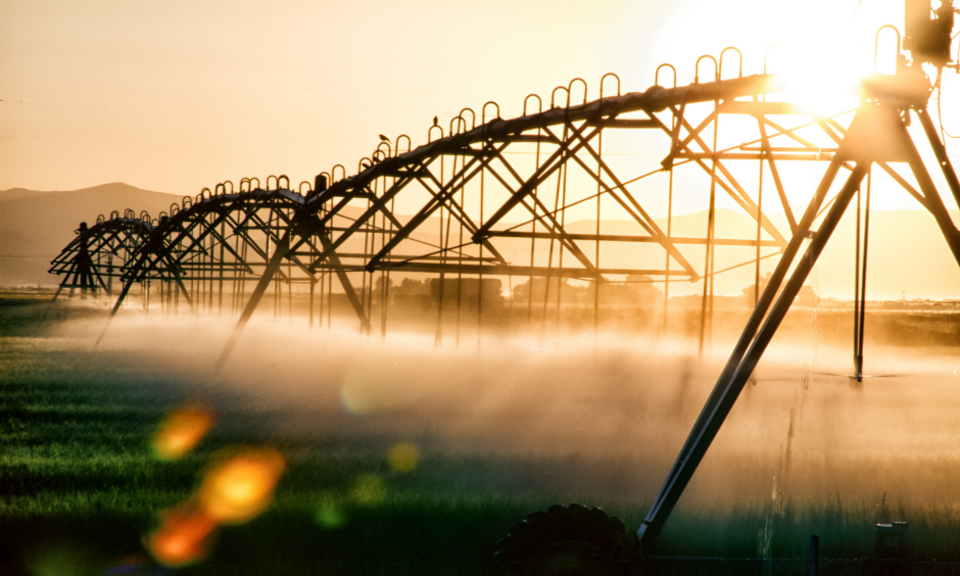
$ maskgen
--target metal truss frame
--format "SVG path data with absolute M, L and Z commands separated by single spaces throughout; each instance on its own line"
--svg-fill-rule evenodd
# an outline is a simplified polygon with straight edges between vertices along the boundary
M 889 93 L 875 93 L 862 104 L 847 130 L 836 124 L 821 121 L 825 132 L 832 135 L 838 146 L 813 196 L 796 228 L 754 310 L 650 510 L 642 522 L 638 534 L 642 545 L 648 547 L 659 533 L 712 442 L 838 224 L 874 164 L 888 173 L 933 216 L 956 261 L 960 266 L 960 233 L 952 219 L 913 139 L 906 128 L 913 113 L 922 125 L 926 141 L 937 162 L 952 197 L 960 207 L 960 182 L 926 108 L 926 97 L 904 99 L 904 92 Z M 916 190 L 888 165 L 892 162 L 906 162 L 920 189 Z M 862 309 L 854 315 L 860 314 L 857 337 L 859 345 L 856 361 L 857 378 L 862 376 Z M 828 195 L 842 168 L 850 171 L 841 188 L 828 201 Z M 796 258 L 805 244 L 806 249 L 802 257 Z M 857 270 L 858 281 L 865 281 Z
M 309 282 L 312 325 L 315 285 L 326 286 L 328 307 L 336 276 L 364 332 L 371 333 L 375 285 L 389 287 L 391 272 L 439 276 L 438 338 L 445 276 L 569 278 L 599 284 L 632 275 L 663 283 L 665 305 L 672 281 L 702 282 L 700 345 L 702 351 L 711 318 L 714 278 L 732 267 L 716 270 L 717 249 L 754 249 L 734 267 L 754 265 L 758 287 L 762 259 L 777 257 L 776 266 L 746 326 L 638 534 L 645 546 L 657 536 L 849 205 L 876 166 L 932 215 L 960 265 L 960 235 L 906 125 L 915 116 L 954 199 L 960 207 L 960 183 L 926 109 L 930 88 L 908 72 L 865 85 L 859 108 L 833 115 L 814 112 L 790 102 L 767 100 L 785 89 L 777 77 L 765 74 L 721 80 L 719 62 L 715 63 L 713 81 L 620 94 L 602 96 L 587 102 L 586 83 L 579 79 L 555 90 L 546 110 L 538 96 L 527 97 L 523 116 L 503 120 L 495 103 L 486 104 L 479 115 L 467 108 L 452 120 L 447 135 L 436 121 L 428 131 L 428 143 L 418 147 L 384 138 L 372 157 L 361 161 L 356 175 L 322 173 L 306 193 L 293 192 L 279 177 L 266 191 L 245 178 L 238 193 L 224 184 L 191 199 L 150 225 L 111 219 L 81 233 L 54 262 L 53 273 L 67 274 L 62 286 L 91 287 L 116 274 L 102 255 L 121 255 L 123 288 L 112 311 L 115 315 L 133 284 L 157 280 L 174 283 L 196 310 L 219 310 L 228 287 L 239 321 L 216 366 L 222 366 L 272 282 L 280 305 L 280 283 Z M 690 169 L 707 180 L 699 198 L 707 204 L 707 225 L 702 236 L 678 236 L 672 229 L 676 172 Z M 631 145 L 643 150 L 643 134 L 659 142 L 663 160 L 651 169 L 624 160 L 604 142 L 617 141 L 617 133 L 640 138 Z M 785 164 L 818 161 L 827 164 L 819 184 L 798 211 L 795 185 L 783 176 Z M 716 225 L 719 197 L 756 225 L 750 236 L 719 236 Z M 666 171 L 667 227 L 652 216 L 648 180 Z M 764 207 L 764 175 L 773 183 L 776 207 L 784 212 L 788 230 L 779 230 Z M 618 217 L 632 226 L 633 233 L 603 233 L 602 220 Z M 631 246 L 631 260 L 611 263 L 607 249 L 616 243 Z M 856 371 L 862 371 L 862 300 L 858 302 Z M 755 188 L 743 182 L 743 166 L 760 172 Z M 382 290 L 380 331 L 386 333 L 387 297 Z M 399 202 L 420 207 L 410 217 L 397 214 Z M 571 103 L 575 85 L 583 83 L 583 102 Z M 897 162 L 908 166 L 914 183 L 895 169 Z M 858 295 L 866 278 L 857 265 Z M 243 284 L 249 280 L 257 282 L 249 298 Z M 532 98 L 540 103 L 535 113 L 525 111 Z M 546 259 L 537 253 L 537 244 L 549 246 Z M 596 319 L 600 290 L 594 290 L 594 314 Z M 819 137 L 834 144 L 829 149 L 815 143 Z M 842 171 L 848 172 L 838 190 L 835 185 Z
M 78 287 L 83 292 L 89 290 L 95 294 L 100 288 L 108 294 L 112 294 L 112 280 L 121 276 L 124 265 L 138 253 L 145 240 L 153 233 L 153 226 L 149 220 L 138 218 L 129 210 L 122 216 L 116 211 L 110 220 L 105 220 L 102 216 L 94 226 L 88 227 L 86 223 L 81 223 L 76 236 L 51 263 L 50 273 L 64 276 L 58 288 L 54 301 L 64 288 L 70 288 L 72 293 Z

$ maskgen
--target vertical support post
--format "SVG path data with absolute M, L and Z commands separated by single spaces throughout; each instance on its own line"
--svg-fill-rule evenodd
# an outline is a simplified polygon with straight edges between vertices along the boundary
M 333 273 L 329 271 L 327 273 L 327 326 L 328 332 L 331 328 L 332 322 L 332 299 L 333 290 L 332 286 L 333 278 Z
M 463 279 L 461 269 L 462 269 L 464 244 L 463 239 L 463 233 L 464 227 L 462 218 L 458 218 L 459 231 L 457 256 L 458 260 L 457 285 L 457 298 L 456 329 L 456 348 L 459 349 L 461 330 L 462 303 L 463 291 Z M 465 192 L 464 188 L 465 184 L 460 185 L 460 206 L 464 207 Z M 456 171 L 456 156 L 454 159 L 454 174 Z M 465 164 L 465 158 L 462 162 Z
M 562 194 L 559 200 L 559 205 L 555 211 L 559 209 L 560 215 L 560 227 L 561 236 L 565 229 L 566 213 L 566 200 L 568 188 L 568 168 L 569 160 L 564 163 L 562 175 Z M 557 335 L 561 329 L 561 316 L 563 292 L 563 286 L 566 280 L 560 276 L 556 276 L 557 286 L 556 325 Z M 562 241 L 559 241 L 558 268 L 563 270 L 564 245 Z M 599 133 L 602 138 L 602 129 Z M 565 140 L 568 138 L 565 133 Z
M 360 300 L 362 308 L 372 316 L 372 306 L 368 305 L 367 279 L 369 275 L 370 283 L 370 293 L 372 294 L 373 275 L 374 271 L 361 271 L 361 283 Z M 363 224 L 363 235 L 364 245 L 363 243 L 364 254 L 373 254 L 373 250 L 371 234 L 371 228 L 375 226 L 376 213 L 372 218 L 365 220 Z M 372 202 L 368 198 L 367 203 L 367 212 L 371 208 Z
M 383 286 L 381 308 L 381 334 L 383 339 L 385 339 L 387 334 L 387 324 L 389 301 L 389 292 L 391 280 L 390 279 L 390 273 L 389 270 L 384 273 L 380 276 L 383 280 Z
M 698 355 L 702 358 L 705 344 L 707 328 L 708 310 L 711 306 L 711 291 L 710 289 L 712 277 L 712 240 L 714 232 L 715 220 L 715 182 L 717 181 L 713 172 L 711 180 L 708 215 L 708 220 L 705 249 L 705 255 L 702 298 L 701 303 L 701 313 L 698 351 Z
M 442 321 L 444 300 L 445 282 L 445 272 L 441 270 L 439 278 L 437 305 L 438 305 L 435 336 L 435 347 L 439 347 L 442 343 Z M 441 234 L 440 238 L 441 244 L 441 249 L 444 250 L 445 246 L 444 236 L 441 230 Z M 445 256 L 441 256 L 441 263 L 445 263 Z M 441 208 L 441 229 L 443 217 Z
M 599 271 L 601 264 L 601 243 L 599 239 L 601 232 L 601 219 L 602 215 L 601 206 L 601 201 L 603 189 L 601 180 L 598 176 L 597 180 L 597 195 L 595 223 L 595 230 L 597 238 L 595 245 L 595 258 L 594 265 Z M 599 330 L 598 320 L 599 314 L 599 279 L 594 286 L 598 289 L 594 291 L 594 342 L 596 347 L 597 338 Z M 596 174 L 601 176 L 603 167 L 602 159 L 603 155 L 603 133 L 602 129 L 598 134 L 597 153 L 598 158 Z M 669 261 L 669 252 L 667 257 Z
M 810 576 L 818 576 L 819 560 L 819 536 L 815 534 L 810 536 Z
M 533 212 L 531 241 L 530 252 L 530 264 L 531 270 L 535 265 L 535 249 L 537 226 L 537 211 L 540 204 L 539 197 L 539 181 L 530 193 L 533 198 L 532 206 Z M 528 281 L 527 323 L 528 339 L 532 336 L 532 308 L 534 289 L 534 282 L 535 276 L 531 274 Z M 534 175 L 540 172 L 541 165 L 540 161 L 541 143 L 540 139 L 543 134 L 543 129 L 538 127 L 537 132 L 537 140 L 535 156 L 535 164 Z
M 225 229 L 225 223 L 221 222 L 221 228 L 219 242 L 220 253 L 219 257 L 218 298 L 218 302 L 217 311 L 218 315 L 222 315 L 223 296 L 224 276 L 224 264 L 225 250 L 224 243 L 226 242 Z
M 545 278 L 545 289 L 543 301 L 540 328 L 539 347 L 543 348 L 544 342 L 546 321 L 549 304 L 550 284 L 554 279 L 552 275 L 548 274 Z M 557 185 L 555 191 L 553 214 L 557 214 L 560 204 L 561 188 L 565 183 L 565 179 L 564 175 L 568 166 L 563 160 L 564 156 L 561 155 L 561 163 L 557 172 Z M 555 241 L 556 234 L 551 234 L 549 246 L 547 266 L 548 270 L 552 270 Z M 569 124 L 565 122 L 563 133 L 563 141 L 567 142 Z M 560 280 L 558 276 L 557 281 L 558 295 L 559 297 L 559 290 Z M 560 253 L 561 263 L 563 246 L 561 242 Z
M 862 263 L 858 262 L 857 266 L 859 274 L 857 283 L 860 291 L 855 300 L 855 312 L 858 316 L 855 320 L 855 334 L 854 349 L 855 375 L 857 382 L 861 382 L 863 377 L 863 356 L 865 325 L 866 293 L 868 253 L 870 209 L 871 191 L 871 175 L 868 171 L 863 232 L 863 238 Z M 858 253 L 859 249 L 859 201 L 858 203 Z
M 602 187 L 600 179 L 597 177 L 597 194 L 595 231 L 597 238 L 595 245 L 595 266 L 599 271 L 601 264 L 601 243 L 599 239 L 601 232 L 601 197 Z M 595 280 L 593 295 L 594 332 L 595 344 L 599 331 L 599 280 Z M 602 131 L 599 136 L 598 147 L 598 155 L 602 155 Z M 601 174 L 601 164 L 598 160 L 597 174 Z M 668 267 L 669 265 L 669 251 L 667 254 Z M 671 182 L 672 180 L 672 170 L 671 172 Z
M 315 286 L 316 282 L 312 275 L 309 278 L 309 328 L 313 329 L 314 323 L 314 300 Z
M 209 234 L 209 250 L 208 255 L 209 265 L 209 293 L 208 314 L 212 314 L 214 310 L 214 293 L 215 289 L 217 264 L 214 259 L 217 239 L 214 234 Z M 205 225 L 209 228 L 211 223 Z
M 859 383 L 860 379 L 860 364 L 858 361 L 858 343 L 860 331 L 859 320 L 860 322 L 860 287 L 861 273 L 860 269 L 861 261 L 861 245 L 862 235 L 861 231 L 862 219 L 862 190 L 858 189 L 856 196 L 855 246 L 854 255 L 855 262 L 854 295 L 852 356 L 855 377 Z
M 528 280 L 527 317 L 527 322 L 528 338 L 531 331 L 532 333 L 532 307 L 534 287 L 534 277 L 531 273 Z M 530 263 L 531 270 L 535 265 L 535 248 L 537 219 L 533 217 L 532 227 L 533 233 L 531 236 Z M 535 201 L 533 205 L 533 210 L 536 211 L 538 205 Z M 532 194 L 536 194 L 537 190 L 535 188 Z
M 701 306 L 701 315 L 698 354 L 702 359 L 706 339 L 708 321 L 712 332 L 713 304 L 713 245 L 716 205 L 717 160 L 715 156 L 711 162 L 711 176 L 707 232 L 705 249 L 704 282 Z M 716 112 L 719 106 L 719 100 L 715 101 L 713 127 L 713 145 L 712 150 L 715 155 L 717 149 L 718 131 L 718 122 L 719 116 Z
M 761 150 L 759 166 L 758 187 L 757 218 L 755 265 L 754 307 L 759 300 L 760 290 L 761 241 L 762 233 L 763 180 L 764 170 L 763 160 L 766 153 L 765 148 Z
M 389 288 L 392 282 L 389 268 L 386 275 L 387 280 L 386 283 L 387 288 L 384 295 L 383 314 L 383 325 L 382 329 L 384 337 L 386 336 L 390 302 L 389 295 Z M 393 220 L 388 220 L 384 214 L 384 229 L 390 231 L 391 238 L 395 229 Z M 395 215 L 395 196 L 390 199 L 390 213 Z M 388 241 L 386 235 L 382 236 L 381 250 L 385 247 Z M 391 179 L 391 186 L 395 186 L 397 178 Z M 482 243 L 481 245 L 481 254 L 482 252 Z M 385 186 L 385 194 L 387 189 Z
M 477 351 L 481 352 L 482 334 L 483 310 L 482 302 L 483 296 L 483 273 L 478 274 L 478 298 L 477 305 L 478 309 L 477 316 Z M 484 207 L 485 197 L 484 178 L 486 170 L 480 172 L 480 191 L 479 222 L 484 223 Z M 483 265 L 484 248 L 483 243 L 479 243 L 479 265 Z
M 669 302 L 670 270 L 671 256 L 669 251 L 665 251 L 664 301 L 663 308 L 663 335 L 667 336 L 669 317 Z M 674 173 L 672 164 L 669 170 L 668 199 L 667 230 L 667 237 L 672 239 L 672 215 L 673 189 Z

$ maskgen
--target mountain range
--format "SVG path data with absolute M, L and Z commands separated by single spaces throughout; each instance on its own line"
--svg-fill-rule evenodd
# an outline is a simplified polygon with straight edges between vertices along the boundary
M 93 224 L 100 213 L 108 216 L 114 209 L 122 213 L 129 208 L 139 215 L 144 210 L 153 215 L 169 210 L 171 204 L 180 202 L 181 196 L 143 190 L 120 182 L 73 191 L 41 192 L 18 188 L 0 191 L 0 286 L 57 284 L 60 278 L 47 274 L 49 262 L 71 241 L 81 221 Z M 871 211 L 869 244 L 868 297 L 876 299 L 960 299 L 960 270 L 942 238 L 931 216 L 922 210 Z M 852 300 L 853 289 L 856 217 L 852 208 L 845 216 L 808 281 L 821 295 Z M 663 257 L 658 247 L 649 244 L 613 243 L 602 254 L 603 266 L 632 265 L 663 267 Z M 730 210 L 717 210 L 717 238 L 753 238 L 756 224 L 743 214 Z M 753 263 L 716 276 L 715 289 L 717 294 L 735 295 L 754 282 L 755 270 Z M 706 227 L 706 211 L 673 217 L 671 225 L 674 236 L 702 236 Z M 753 248 L 718 248 L 714 269 L 719 270 L 751 259 L 755 253 Z M 603 220 L 601 224 L 602 234 L 636 234 L 640 230 L 634 222 Z M 684 254 L 697 270 L 703 267 L 702 247 L 683 247 Z M 671 283 L 671 295 L 691 294 L 701 290 L 701 284 Z M 570 232 L 593 232 L 596 226 L 594 220 L 567 223 Z M 521 249 L 509 250 L 504 256 L 519 263 L 529 263 L 529 248 Z M 783 215 L 774 214 L 770 217 L 780 230 L 788 230 Z M 761 265 L 761 274 L 773 269 L 775 258 L 768 258 Z M 547 242 L 538 247 L 538 260 L 545 261 Z M 666 230 L 666 219 L 658 219 L 658 224 Z M 960 214 L 954 212 L 955 221 L 960 221 Z

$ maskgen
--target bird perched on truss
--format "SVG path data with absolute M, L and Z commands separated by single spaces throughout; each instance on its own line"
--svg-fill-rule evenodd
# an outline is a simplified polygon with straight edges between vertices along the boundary
M 388 137 L 382 134 L 380 134 L 379 137 L 382 142 L 390 143 L 390 141 Z
M 433 119 L 433 126 L 438 126 L 438 116 L 435 116 Z

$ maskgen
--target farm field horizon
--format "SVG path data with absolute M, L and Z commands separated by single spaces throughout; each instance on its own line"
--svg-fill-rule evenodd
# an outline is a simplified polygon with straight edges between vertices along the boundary
M 142 538 L 156 528 L 163 512 L 190 496 L 215 454 L 234 445 L 270 446 L 287 462 L 271 506 L 244 525 L 223 527 L 205 559 L 181 570 L 185 573 L 411 573 L 487 574 L 495 542 L 528 513 L 554 504 L 598 506 L 636 530 L 723 365 L 730 342 L 719 336 L 701 360 L 696 357 L 696 341 L 612 332 L 547 335 L 498 332 L 456 348 L 451 337 L 435 349 L 433 333 L 397 331 L 382 340 L 340 328 L 308 330 L 302 320 L 254 318 L 224 369 L 216 375 L 212 368 L 233 323 L 225 319 L 121 312 L 98 347 L 92 346 L 105 321 L 102 311 L 75 305 L 62 323 L 54 314 L 37 330 L 44 305 L 5 298 L 0 313 L 0 401 L 4 410 L 3 429 L 0 567 L 9 574 L 101 574 L 124 564 L 152 574 Z M 875 568 L 875 524 L 894 521 L 910 522 L 899 560 L 879 565 L 919 573 L 951 573 L 960 559 L 960 431 L 953 423 L 960 399 L 954 346 L 898 348 L 880 343 L 866 349 L 868 378 L 858 385 L 849 378 L 849 352 L 823 343 L 814 320 L 796 320 L 798 336 L 774 341 L 656 543 L 647 570 L 656 573 L 807 572 L 809 535 L 819 534 L 824 573 L 866 573 Z M 209 435 L 184 459 L 167 463 L 152 456 L 149 443 L 166 414 L 196 403 L 208 407 L 217 420 Z M 418 463 L 407 471 L 390 466 L 390 452 L 399 444 L 415 447 Z M 711 567 L 711 558 L 741 561 Z

